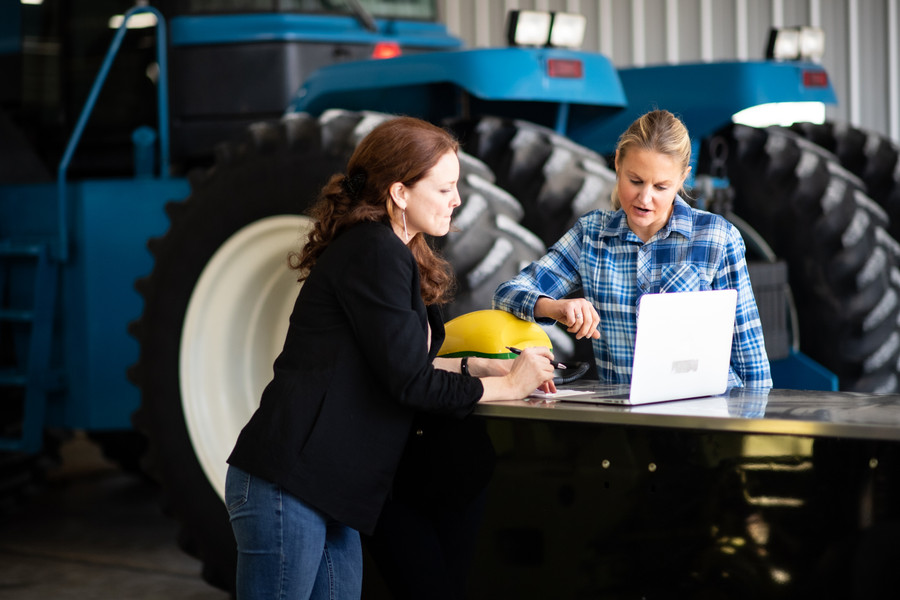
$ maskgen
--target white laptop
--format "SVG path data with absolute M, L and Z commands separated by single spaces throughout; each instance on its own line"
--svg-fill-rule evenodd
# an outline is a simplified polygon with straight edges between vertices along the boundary
M 598 393 L 588 395 L 580 394 L 560 397 L 559 401 L 608 404 L 633 405 L 719 395 L 724 393 L 727 388 L 736 306 L 737 290 L 714 290 L 708 291 L 645 294 L 640 298 L 631 385 L 627 386 L 610 386 L 598 383 Z

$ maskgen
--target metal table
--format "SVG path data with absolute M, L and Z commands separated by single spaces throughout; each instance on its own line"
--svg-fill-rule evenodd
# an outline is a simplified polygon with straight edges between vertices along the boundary
M 867 598 L 900 585 L 900 500 L 897 482 L 900 459 L 900 396 L 831 392 L 733 389 L 721 396 L 629 407 L 535 400 L 494 402 L 479 405 L 475 412 L 492 441 L 496 462 L 469 582 L 471 598 Z M 569 389 L 598 385 L 587 381 L 565 385 Z
M 476 408 L 475 414 L 491 417 L 650 427 L 659 427 L 750 434 L 759 434 L 900 441 L 900 395 L 767 389 L 732 388 L 726 394 L 714 397 L 655 403 L 634 407 L 580 403 L 537 399 L 483 403 Z M 589 381 L 577 381 L 561 387 L 577 391 L 591 389 L 613 393 L 625 390 L 623 386 L 604 385 Z

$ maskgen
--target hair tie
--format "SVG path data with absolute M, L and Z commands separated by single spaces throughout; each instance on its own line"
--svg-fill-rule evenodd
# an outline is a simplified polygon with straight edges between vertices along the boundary
M 365 186 L 367 178 L 364 171 L 357 171 L 350 175 L 345 175 L 341 182 L 341 185 L 346 194 L 353 200 L 358 200 L 361 193 Z

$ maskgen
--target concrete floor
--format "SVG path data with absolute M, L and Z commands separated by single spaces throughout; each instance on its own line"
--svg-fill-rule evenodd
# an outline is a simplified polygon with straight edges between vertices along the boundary
M 7 600 L 69 599 L 88 600 L 228 600 L 229 595 L 206 584 L 200 576 L 200 563 L 180 550 L 176 543 L 178 524 L 161 514 L 154 486 L 135 475 L 124 472 L 103 458 L 98 448 L 82 436 L 76 436 L 62 447 L 62 465 L 49 470 L 46 482 L 30 492 L 17 504 L 0 512 L 0 598 Z

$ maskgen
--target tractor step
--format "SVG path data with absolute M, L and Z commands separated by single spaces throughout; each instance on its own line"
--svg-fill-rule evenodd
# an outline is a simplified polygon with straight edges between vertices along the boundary
M 2 396 L 5 401 L 22 403 L 21 411 L 4 409 L 3 414 L 21 414 L 21 422 L 0 422 L 3 431 L 16 434 L 0 436 L 0 451 L 38 452 L 42 444 L 48 391 L 60 388 L 61 378 L 50 370 L 50 347 L 52 342 L 59 268 L 51 255 L 51 243 L 36 241 L 16 241 L 0 239 L 0 361 L 0 389 L 5 390 Z M 20 393 L 6 393 L 18 389 Z
M 34 317 L 34 311 L 17 309 L 0 309 L 0 321 L 15 322 L 31 322 Z
M 5 257 L 37 257 L 47 250 L 48 244 L 40 241 L 12 240 L 0 240 L 0 258 Z
M 0 369 L 0 387 L 25 387 L 27 380 L 27 374 L 23 371 L 16 369 Z

